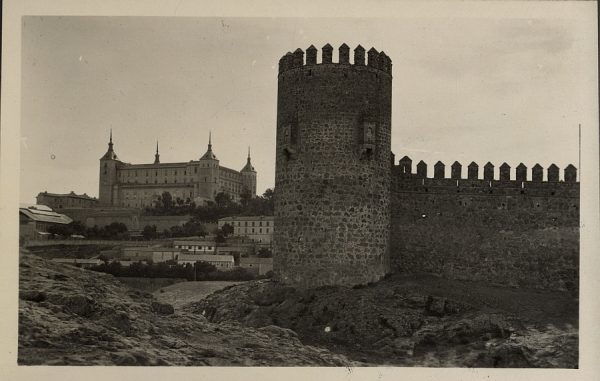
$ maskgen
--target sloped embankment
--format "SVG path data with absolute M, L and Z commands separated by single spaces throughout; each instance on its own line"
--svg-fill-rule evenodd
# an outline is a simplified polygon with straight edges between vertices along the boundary
M 218 291 L 199 302 L 188 305 L 183 309 L 205 317 L 214 322 L 241 322 L 244 326 L 259 327 L 276 325 L 296 331 L 303 343 L 326 347 L 336 353 L 342 353 L 354 360 L 377 364 L 409 366 L 506 367 L 550 367 L 575 368 L 578 363 L 577 302 L 568 294 L 512 289 L 446 280 L 430 277 L 392 277 L 371 286 L 360 288 L 326 287 L 309 290 L 297 290 L 269 280 L 249 282 Z
M 271 325 L 255 328 L 244 327 L 235 322 L 212 323 L 202 316 L 185 312 L 174 311 L 171 305 L 158 302 L 149 294 L 133 290 L 121 284 L 112 276 L 54 263 L 27 253 L 20 253 L 19 327 L 18 363 L 22 365 L 176 365 L 294 366 L 347 366 L 353 364 L 343 356 L 334 354 L 325 349 L 303 345 L 292 330 Z

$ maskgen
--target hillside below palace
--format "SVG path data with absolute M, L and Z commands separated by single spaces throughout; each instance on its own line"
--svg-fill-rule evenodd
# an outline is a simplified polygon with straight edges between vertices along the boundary
M 168 192 L 172 195 L 174 202 L 178 197 L 185 202 L 189 200 L 201 205 L 208 201 L 214 201 L 216 195 L 221 192 L 228 194 L 234 201 L 238 201 L 246 188 L 252 197 L 256 197 L 256 172 L 251 163 L 249 150 L 246 164 L 240 172 L 235 170 L 221 166 L 216 156 L 213 152 L 210 134 L 207 152 L 198 160 L 192 160 L 188 162 L 170 163 L 161 163 L 157 144 L 155 158 L 153 164 L 132 164 L 121 161 L 117 156 L 113 148 L 112 135 L 111 131 L 108 150 L 100 159 L 99 184 L 99 206 L 135 207 L 140 208 L 151 206 L 163 192 Z

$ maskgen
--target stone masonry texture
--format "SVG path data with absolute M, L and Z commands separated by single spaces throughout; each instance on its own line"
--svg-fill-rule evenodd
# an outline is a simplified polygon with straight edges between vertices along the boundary
M 543 168 L 538 164 L 532 167 L 530 176 L 524 163 L 516 166 L 470 163 L 467 167 L 456 161 L 450 167 L 450 179 L 446 175 L 446 165 L 439 161 L 432 166 L 433 177 L 427 177 L 427 164 L 420 160 L 413 174 L 412 159 L 404 156 L 396 166 L 390 149 L 391 121 L 392 63 L 385 53 L 370 49 L 365 63 L 365 49 L 359 46 L 354 49 L 354 63 L 350 63 L 350 50 L 345 44 L 340 47 L 340 63 L 332 62 L 332 47 L 328 44 L 323 47 L 321 63 L 317 63 L 317 49 L 311 45 L 307 51 L 306 65 L 302 49 L 284 55 L 279 62 L 276 153 L 274 259 L 273 264 L 276 280 L 299 287 L 316 287 L 326 285 L 355 285 L 377 281 L 390 272 L 436 274 L 448 278 L 484 282 L 506 286 L 577 291 L 579 286 L 579 185 L 576 168 L 571 165 L 564 168 L 563 181 L 559 180 L 559 168 L 553 164 L 547 168 L 547 180 L 543 181 Z
M 379 280 L 390 270 L 389 253 L 391 214 L 390 204 L 391 114 L 392 79 L 390 59 L 383 55 L 368 66 L 338 63 L 303 64 L 301 50 L 281 58 L 278 83 L 276 177 L 274 252 L 274 272 L 278 280 L 301 287 L 314 287 L 324 285 L 348 285 L 363 284 Z
M 448 278 L 483 282 L 513 287 L 577 291 L 579 286 L 579 183 L 567 179 L 563 182 L 475 180 L 469 179 L 441 179 L 421 178 L 418 174 L 402 173 L 400 166 L 393 168 L 392 187 L 392 224 L 391 259 L 393 271 L 405 273 L 433 273 Z

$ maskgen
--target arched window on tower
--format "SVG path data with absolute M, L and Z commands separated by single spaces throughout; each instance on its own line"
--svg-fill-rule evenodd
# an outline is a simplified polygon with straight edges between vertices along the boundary
M 372 158 L 375 149 L 375 145 L 377 133 L 377 127 L 376 123 L 368 121 L 364 121 L 362 124 L 362 137 L 359 152 L 362 159 L 368 159 Z
M 295 123 L 288 123 L 282 126 L 281 147 L 286 160 L 290 160 L 295 158 L 296 153 L 297 135 L 297 127 Z

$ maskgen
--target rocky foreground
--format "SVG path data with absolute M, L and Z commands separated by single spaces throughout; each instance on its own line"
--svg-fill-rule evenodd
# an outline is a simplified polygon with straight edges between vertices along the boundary
M 370 286 L 358 288 L 326 287 L 310 290 L 297 290 L 269 280 L 250 282 L 218 291 L 199 302 L 185 306 L 186 310 L 208 318 L 212 322 L 239 322 L 248 327 L 280 326 L 296 331 L 302 343 L 322 346 L 362 363 L 385 365 L 445 367 L 536 367 L 577 368 L 578 362 L 577 299 L 567 293 L 512 289 L 465 282 L 450 281 L 430 276 L 407 277 L 395 276 Z
M 118 282 L 113 276 L 54 263 L 27 253 L 20 253 L 19 327 L 18 363 L 22 365 L 162 365 L 197 366 L 207 365 L 226 366 L 347 366 L 355 364 L 342 355 L 333 354 L 328 350 L 302 344 L 294 331 L 272 325 L 255 328 L 245 327 L 235 322 L 211 323 L 201 315 L 177 311 L 169 304 L 157 302 L 150 294 L 132 290 Z
M 309 290 L 298 290 L 267 280 L 248 282 L 217 291 L 203 300 L 175 308 L 164 299 L 160 302 L 150 294 L 132 289 L 120 283 L 113 276 L 58 264 L 27 253 L 20 253 L 19 360 L 20 365 L 105 365 L 328 366 L 362 366 L 379 365 L 451 367 L 543 367 L 576 368 L 578 364 L 578 303 L 574 296 L 567 293 L 512 289 L 472 283 L 445 280 L 429 276 L 391 277 L 373 285 L 352 288 L 326 287 Z

